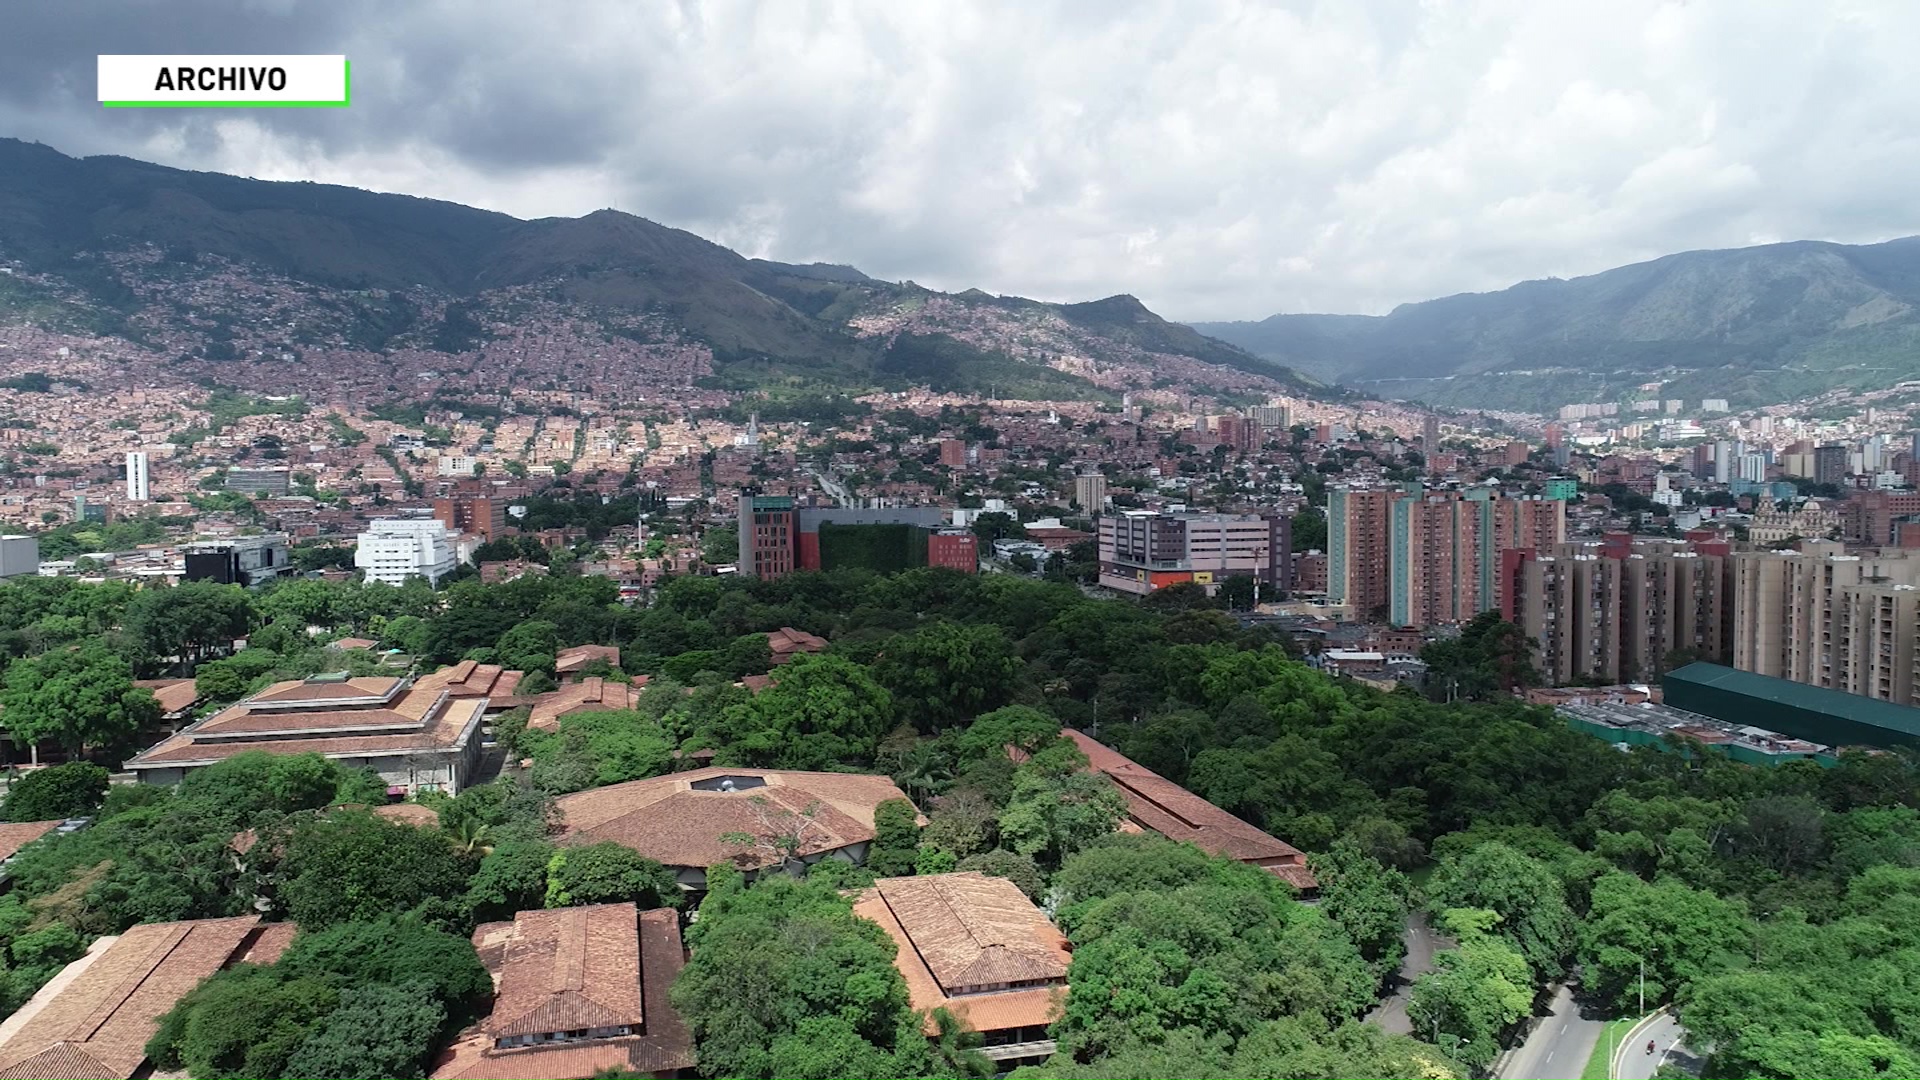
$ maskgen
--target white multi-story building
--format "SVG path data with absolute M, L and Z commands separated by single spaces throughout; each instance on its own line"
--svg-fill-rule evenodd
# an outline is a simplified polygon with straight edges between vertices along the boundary
M 457 563 L 456 546 L 457 535 L 436 519 L 428 518 L 378 519 L 369 523 L 369 529 L 359 535 L 354 562 L 368 582 L 378 581 L 397 586 L 411 577 L 424 577 L 432 584 L 453 570 Z
M 11 534 L 0 537 L 0 578 L 35 575 L 40 570 L 39 543 L 36 536 Z
M 125 471 L 127 498 L 132 501 L 147 501 L 150 497 L 149 457 L 145 451 L 131 451 L 126 454 Z

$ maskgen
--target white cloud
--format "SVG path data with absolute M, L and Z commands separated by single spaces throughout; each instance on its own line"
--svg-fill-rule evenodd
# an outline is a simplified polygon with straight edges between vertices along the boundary
M 184 167 L 342 183 L 456 200 L 533 217 L 617 206 L 769 258 L 850 262 L 878 276 L 1072 301 L 1130 291 L 1170 317 L 1255 318 L 1280 310 L 1381 311 L 1399 302 L 1599 269 L 1686 248 L 1741 245 L 1761 236 L 1867 241 L 1920 231 L 1920 134 L 1910 113 L 1920 80 L 1906 53 L 1920 34 L 1920 7 L 1898 0 L 1790 7 L 1725 0 L 1551 4 L 1510 0 L 1274 4 L 1148 0 L 1102 4 L 941 2 L 475 4 L 461 0 L 396 5 L 362 2 L 255 8 L 239 16 L 186 4 L 34 9 L 0 55 L 20 76 L 0 100 L 0 129 L 74 152 L 121 152 Z M 355 60 L 355 105 L 344 113 L 103 114 L 90 101 L 95 51 L 344 51 Z

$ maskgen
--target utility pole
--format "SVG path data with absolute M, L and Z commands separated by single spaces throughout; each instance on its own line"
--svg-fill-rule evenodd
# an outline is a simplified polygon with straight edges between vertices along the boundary
M 1645 1015 L 1645 968 L 1644 957 L 1639 961 L 1639 1011 L 1641 1015 Z

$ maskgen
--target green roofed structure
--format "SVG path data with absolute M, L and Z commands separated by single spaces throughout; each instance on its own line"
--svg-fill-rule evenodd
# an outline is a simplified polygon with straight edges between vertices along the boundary
M 1920 709 L 1698 661 L 1668 673 L 1663 677 L 1664 704 L 1727 722 L 1752 726 L 1835 747 L 1920 745 Z

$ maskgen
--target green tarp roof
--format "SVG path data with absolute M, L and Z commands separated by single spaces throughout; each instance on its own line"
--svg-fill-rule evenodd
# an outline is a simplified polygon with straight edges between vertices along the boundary
M 1920 739 L 1920 709 L 1835 690 L 1737 670 L 1732 667 L 1696 661 L 1666 674 L 1662 681 L 1668 687 L 1677 682 L 1746 696 L 1757 700 L 1847 720 Z

